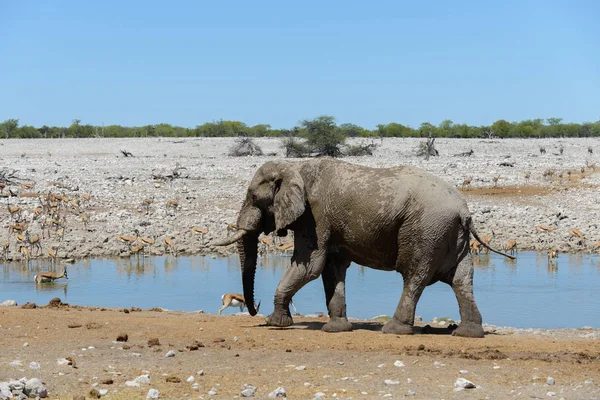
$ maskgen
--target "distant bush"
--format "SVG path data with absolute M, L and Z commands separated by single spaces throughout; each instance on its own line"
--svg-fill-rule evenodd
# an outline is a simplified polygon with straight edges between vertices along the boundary
M 345 153 L 346 156 L 372 156 L 374 151 L 377 147 L 376 143 L 372 143 L 366 144 L 362 143 L 358 145 L 351 145 L 347 146 Z
M 311 153 L 309 146 L 305 142 L 301 142 L 299 139 L 289 136 L 291 137 L 285 137 L 282 141 L 282 147 L 285 151 L 285 157 L 290 158 L 299 158 L 308 157 Z
M 235 144 L 230 148 L 229 153 L 230 156 L 238 157 L 243 156 L 259 156 L 263 155 L 263 151 L 251 138 L 245 137 L 240 137 L 235 140 Z

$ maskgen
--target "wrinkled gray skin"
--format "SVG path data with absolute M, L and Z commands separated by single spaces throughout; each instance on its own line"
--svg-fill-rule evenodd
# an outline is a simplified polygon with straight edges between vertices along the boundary
M 291 325 L 293 321 L 289 308 L 292 297 L 309 281 L 322 277 L 330 320 L 323 327 L 324 332 L 350 331 L 352 327 L 346 316 L 345 281 L 346 271 L 351 262 L 377 269 L 401 272 L 404 279 L 404 288 L 393 318 L 383 326 L 383 333 L 412 334 L 416 305 L 425 287 L 439 281 L 449 284 L 453 289 L 459 304 L 461 323 L 453 334 L 468 337 L 483 337 L 482 319 L 473 296 L 473 266 L 469 248 L 470 232 L 482 243 L 474 229 L 465 199 L 454 187 L 421 169 L 407 166 L 384 169 L 369 168 L 327 158 L 300 162 L 272 161 L 260 167 L 251 182 L 237 221 L 238 233 L 214 245 L 226 245 L 237 241 L 242 269 L 244 295 L 251 315 L 255 315 L 254 298 L 254 282 L 257 259 L 258 234 L 274 232 L 285 235 L 288 229 L 294 231 L 294 251 L 291 263 L 278 285 L 274 298 L 274 312 L 265 319 L 268 325 L 283 327 Z

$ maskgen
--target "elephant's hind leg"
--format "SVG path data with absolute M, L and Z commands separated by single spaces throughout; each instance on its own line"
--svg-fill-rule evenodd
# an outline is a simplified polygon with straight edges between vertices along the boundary
M 416 274 L 410 277 L 404 277 L 404 288 L 399 303 L 392 319 L 385 324 L 382 329 L 382 333 L 401 334 L 412 334 L 416 333 L 414 326 L 414 320 L 417 303 L 424 289 L 431 279 L 431 275 Z M 416 270 L 432 271 L 434 269 L 428 268 L 417 268 Z
M 322 278 L 325 291 L 327 307 L 330 319 L 323 327 L 322 330 L 328 332 L 340 332 L 352 330 L 352 324 L 348 321 L 346 313 L 345 282 L 347 268 L 348 268 L 351 262 L 340 256 L 329 256 L 325 267 L 322 274 Z
M 453 335 L 458 336 L 480 338 L 484 337 L 484 331 L 482 325 L 482 317 L 475 302 L 473 291 L 473 266 L 471 254 L 467 254 L 459 264 L 451 280 L 451 285 L 457 299 L 461 318 L 461 322 L 457 329 L 453 331 Z

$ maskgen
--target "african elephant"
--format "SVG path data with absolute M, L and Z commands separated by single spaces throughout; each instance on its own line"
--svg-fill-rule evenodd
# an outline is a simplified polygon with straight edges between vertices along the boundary
M 268 234 L 274 231 L 282 237 L 290 230 L 294 231 L 294 250 L 291 263 L 278 285 L 274 298 L 274 311 L 265 319 L 268 325 L 283 327 L 294 323 L 288 307 L 293 295 L 310 281 L 322 276 L 330 320 L 322 327 L 325 332 L 350 331 L 352 327 L 346 316 L 345 283 L 346 271 L 351 262 L 377 269 L 401 272 L 404 279 L 404 288 L 393 318 L 384 325 L 383 333 L 414 334 L 414 317 L 417 302 L 425 287 L 440 280 L 452 286 L 459 304 L 461 323 L 453 333 L 460 336 L 483 337 L 482 319 L 473 296 L 473 266 L 469 248 L 470 233 L 483 244 L 475 230 L 465 199 L 453 186 L 419 168 L 407 166 L 388 168 L 370 168 L 327 158 L 319 158 L 300 162 L 270 161 L 260 167 L 251 181 L 237 221 L 238 231 L 213 245 L 221 246 L 237 243 L 241 263 L 244 293 L 250 315 L 256 315 L 254 304 L 254 282 L 257 260 L 257 244 L 260 233 Z M 513 258 L 490 248 L 494 252 Z

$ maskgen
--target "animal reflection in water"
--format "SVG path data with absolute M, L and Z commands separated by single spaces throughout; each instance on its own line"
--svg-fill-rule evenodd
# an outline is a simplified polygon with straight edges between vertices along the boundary
M 558 250 L 554 250 L 550 249 L 547 253 L 548 262 L 547 269 L 549 273 L 555 273 L 558 269 Z

